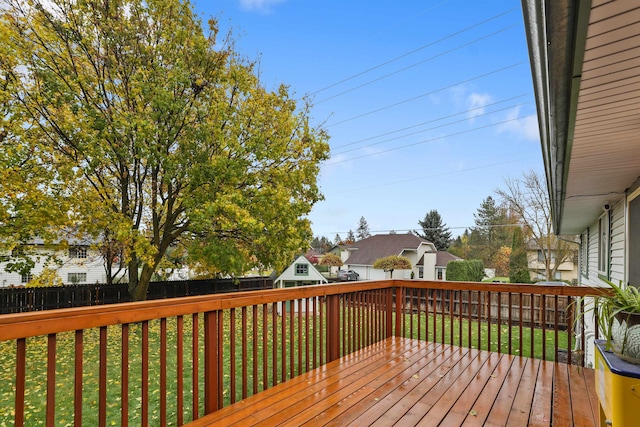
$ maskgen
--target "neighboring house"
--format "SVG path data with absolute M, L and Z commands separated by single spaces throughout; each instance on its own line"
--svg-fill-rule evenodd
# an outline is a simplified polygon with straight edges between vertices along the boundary
M 452 261 L 462 261 L 462 258 L 456 256 L 446 251 L 437 251 L 436 255 L 435 276 L 435 280 L 446 280 L 446 268 L 448 263 Z
M 280 276 L 275 279 L 274 284 L 274 288 L 283 288 L 313 285 L 328 283 L 328 281 L 311 263 L 305 256 L 301 255 L 296 258 L 292 264 L 288 266 Z M 283 302 L 279 302 L 277 308 L 278 315 L 282 315 Z M 313 297 L 307 301 L 311 311 L 313 306 Z M 290 311 L 290 301 L 285 305 L 286 311 Z M 306 311 L 306 304 L 303 304 L 300 311 L 302 312 Z M 294 311 L 298 312 L 298 305 L 295 305 Z
M 37 239 L 27 245 L 26 250 L 30 258 L 36 263 L 29 274 L 8 272 L 4 269 L 11 260 L 9 256 L 3 257 L 0 261 L 0 287 L 26 285 L 46 268 L 52 268 L 56 270 L 64 285 L 94 283 L 102 283 L 106 282 L 104 263 L 102 255 L 91 248 L 91 242 L 75 239 L 70 239 L 68 248 L 64 250 L 53 250 L 46 246 L 42 240 Z M 51 261 L 54 256 L 57 262 Z
M 557 266 L 554 277 L 546 277 L 545 259 L 543 251 L 535 240 L 531 239 L 527 242 L 526 249 L 528 267 L 532 282 L 541 281 L 565 281 L 572 284 L 578 284 L 578 252 L 577 250 L 570 256 Z M 551 261 L 551 268 L 555 267 L 556 257 L 553 248 L 550 253 Z
M 317 263 L 322 256 L 322 254 L 315 250 L 311 248 L 303 255 L 313 264 L 317 264 Z
M 325 283 L 329 282 L 311 263 L 305 256 L 300 255 L 284 270 L 282 274 L 275 279 L 274 284 L 274 288 L 282 288 L 300 286 L 313 285 Z
M 351 269 L 360 274 L 360 280 L 379 280 L 391 277 L 390 273 L 383 270 L 373 268 L 374 262 L 378 259 L 393 255 L 398 255 L 408 258 L 414 268 L 410 270 L 394 270 L 392 278 L 411 278 L 412 272 L 415 279 L 436 280 L 437 249 L 431 242 L 412 234 L 379 234 L 364 239 L 347 246 L 349 256 L 345 261 L 344 269 Z
M 579 285 L 604 286 L 603 278 L 626 285 L 640 286 L 640 43 L 638 37 L 640 10 L 634 1 L 591 2 L 524 0 L 523 6 L 536 97 L 543 155 L 552 209 L 555 233 L 580 236 Z M 593 340 L 593 324 L 586 323 L 586 339 Z M 588 360 L 593 360 L 593 345 L 586 345 Z
M 350 255 L 348 248 L 349 245 L 344 244 L 340 244 L 332 247 L 328 252 L 339 256 L 344 263 L 347 260 Z

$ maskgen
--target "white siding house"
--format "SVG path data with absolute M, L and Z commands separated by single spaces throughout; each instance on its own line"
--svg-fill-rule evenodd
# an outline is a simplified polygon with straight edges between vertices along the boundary
M 66 249 L 56 251 L 46 248 L 43 244 L 35 243 L 29 246 L 29 256 L 35 263 L 29 274 L 23 274 L 6 271 L 6 267 L 11 261 L 10 257 L 4 257 L 0 262 L 0 287 L 27 285 L 35 277 L 42 273 L 45 268 L 50 268 L 56 270 L 59 277 L 64 285 L 94 283 L 105 283 L 106 279 L 103 258 L 100 253 L 92 249 L 89 244 L 78 242 Z M 51 260 L 52 256 L 56 257 L 56 263 Z
M 329 282 L 311 263 L 306 257 L 301 255 L 294 260 L 283 272 L 283 273 L 274 280 L 274 288 L 284 288 L 302 286 L 315 285 Z M 297 304 L 293 308 L 294 311 L 306 311 L 306 304 L 302 304 L 300 308 Z M 282 315 L 283 302 L 279 302 L 277 308 L 278 314 Z M 312 297 L 307 301 L 311 310 L 314 306 Z M 287 312 L 291 309 L 290 305 L 286 305 Z
M 523 0 L 523 6 L 537 106 L 542 150 L 556 234 L 580 235 L 579 268 L 579 285 L 606 286 L 604 279 L 626 286 L 640 286 L 640 43 L 636 42 L 640 20 L 640 9 L 635 1 L 617 1 Z M 594 327 L 591 319 L 585 326 L 587 340 L 593 341 Z M 587 360 L 593 360 L 593 345 L 587 345 Z

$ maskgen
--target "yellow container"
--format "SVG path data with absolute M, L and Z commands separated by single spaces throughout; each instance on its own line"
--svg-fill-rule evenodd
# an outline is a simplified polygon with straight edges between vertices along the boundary
M 596 352 L 595 356 L 596 370 L 596 390 L 599 398 L 600 414 L 600 426 L 604 426 L 625 427 L 640 426 L 640 365 L 632 364 L 621 359 L 611 352 L 605 351 L 605 341 L 596 341 Z

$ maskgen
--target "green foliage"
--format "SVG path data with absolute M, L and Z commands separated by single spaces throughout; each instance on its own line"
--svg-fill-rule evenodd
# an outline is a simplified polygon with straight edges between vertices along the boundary
M 470 265 L 462 260 L 458 261 L 449 261 L 447 265 L 446 272 L 446 279 L 449 281 L 468 281 L 469 274 L 468 269 Z
M 447 264 L 446 277 L 447 281 L 462 281 L 481 282 L 484 277 L 484 263 L 480 260 L 461 260 L 457 261 L 451 261 Z
M 452 236 L 448 227 L 443 223 L 441 215 L 436 210 L 432 210 L 425 214 L 424 220 L 418 222 L 418 223 L 422 229 L 422 233 L 418 232 L 415 232 L 416 235 L 431 242 L 436 246 L 437 250 L 446 250 L 449 248 Z
M 640 314 L 640 289 L 634 286 L 629 285 L 624 287 L 621 285 L 617 285 L 608 280 L 603 279 L 611 288 L 611 293 L 605 296 L 601 296 L 594 298 L 594 302 L 591 310 L 597 311 L 597 316 L 596 320 L 600 329 L 607 340 L 608 347 L 611 347 L 612 331 L 613 321 L 618 313 L 627 313 Z
M 349 244 L 354 243 L 356 240 L 356 238 L 352 230 L 350 229 L 344 242 L 344 243 Z
M 72 225 L 84 234 L 122 249 L 120 260 L 128 266 L 130 294 L 144 300 L 149 281 L 172 245 L 181 244 L 192 267 L 212 273 L 233 274 L 255 266 L 281 268 L 312 239 L 307 214 L 322 197 L 316 184 L 320 162 L 328 157 L 328 137 L 323 129 L 309 126 L 310 106 L 293 101 L 285 85 L 271 92 L 262 87 L 254 65 L 238 57 L 230 40 L 220 40 L 216 20 L 210 20 L 207 34 L 189 2 L 178 0 L 144 0 L 97 2 L 35 1 L 33 7 L 22 7 L 20 0 L 7 0 L 0 23 L 3 46 L 0 50 L 0 87 L 9 81 L 11 88 L 0 95 L 5 100 L 3 130 L 10 116 L 10 132 L 0 142 L 14 151 L 0 154 L 2 175 L 0 224 L 12 223 L 11 235 L 56 234 L 61 227 Z
M 392 255 L 387 257 L 376 260 L 373 265 L 373 269 L 382 269 L 391 273 L 391 278 L 395 269 L 407 270 L 412 268 L 411 262 L 405 257 L 396 255 Z
M 343 263 L 341 259 L 338 255 L 331 253 L 325 253 L 320 259 L 318 263 L 318 264 L 323 265 L 332 266 L 336 266 L 338 267 L 343 265 Z
M 510 283 L 530 283 L 531 281 L 528 265 L 523 233 L 520 227 L 515 227 L 513 233 L 512 249 L 509 261 Z
M 41 273 L 35 276 L 32 280 L 27 283 L 26 287 L 48 287 L 63 286 L 63 280 L 59 277 L 57 269 L 49 267 L 43 269 Z
M 333 242 L 328 239 L 328 238 L 324 236 L 321 237 L 315 236 L 311 242 L 311 247 L 319 253 L 322 254 L 330 250 L 333 245 Z
M 466 260 L 461 262 L 468 263 L 468 270 L 467 268 L 468 276 L 468 281 L 480 282 L 484 277 L 484 263 L 480 260 Z
M 499 251 L 502 246 L 511 246 L 511 232 L 512 228 L 508 225 L 513 223 L 514 219 L 509 217 L 508 211 L 505 207 L 500 205 L 490 196 L 483 200 L 480 206 L 474 216 L 475 225 L 468 234 L 466 253 L 465 259 L 481 259 L 487 267 L 494 268 L 494 257 Z

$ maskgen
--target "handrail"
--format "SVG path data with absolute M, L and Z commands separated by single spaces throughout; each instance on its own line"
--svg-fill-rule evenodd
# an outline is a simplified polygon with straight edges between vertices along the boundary
M 200 296 L 76 308 L 60 309 L 37 312 L 19 313 L 0 315 L 0 341 L 37 336 L 76 330 L 130 323 L 202 312 L 212 311 L 298 299 L 341 294 L 345 293 L 407 286 L 420 289 L 462 290 L 554 295 L 582 297 L 603 295 L 608 292 L 607 288 L 544 285 L 429 281 L 398 279 L 349 282 L 256 291 L 236 292 L 232 294 L 219 294 Z
M 609 290 L 584 287 L 391 279 L 378 281 L 364 281 L 234 293 L 0 315 L 0 343 L 15 354 L 14 374 L 13 390 L 5 391 L 15 399 L 13 410 L 16 426 L 24 425 L 25 406 L 37 407 L 27 389 L 35 377 L 47 379 L 46 420 L 51 424 L 59 409 L 56 404 L 57 375 L 61 375 L 60 383 L 74 381 L 73 410 L 77 421 L 83 418 L 83 394 L 99 390 L 97 425 L 105 425 L 115 414 L 107 405 L 107 391 L 111 380 L 120 384 L 121 416 L 124 421 L 131 409 L 144 422 L 149 420 L 151 387 L 150 369 L 158 369 L 160 379 L 158 425 L 166 425 L 167 408 L 175 412 L 179 426 L 187 418 L 195 419 L 202 414 L 201 403 L 207 413 L 393 335 L 403 336 L 506 353 L 535 356 L 557 361 L 561 352 L 566 352 L 569 363 L 584 360 L 583 346 L 576 352 L 573 343 L 585 346 L 584 330 L 574 331 L 574 319 L 584 314 L 584 302 L 581 297 L 606 295 Z M 46 356 L 45 371 L 28 371 L 32 349 Z M 58 357 L 73 352 L 73 373 L 57 373 Z M 99 366 L 98 383 L 88 386 L 83 366 Z M 167 383 L 176 384 L 175 401 L 166 396 Z M 131 405 L 129 395 L 141 398 L 141 409 Z M 191 398 L 191 409 L 187 408 L 184 396 Z M 574 332 L 581 334 L 577 341 Z

